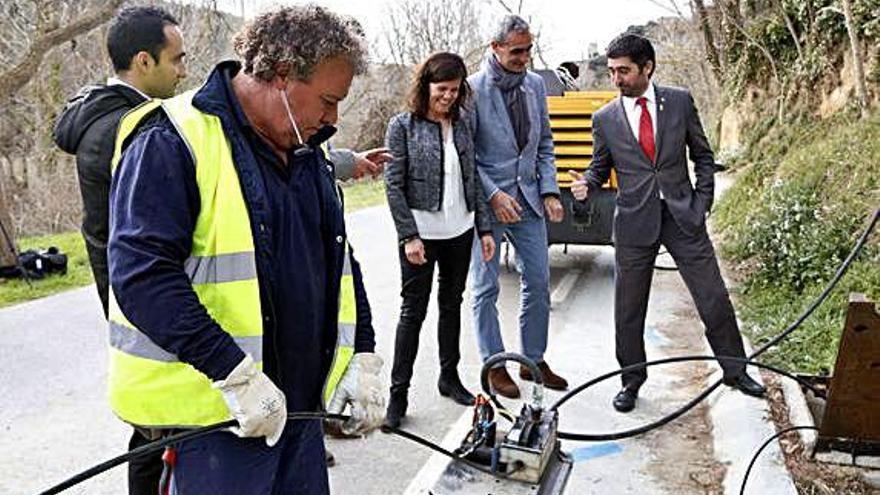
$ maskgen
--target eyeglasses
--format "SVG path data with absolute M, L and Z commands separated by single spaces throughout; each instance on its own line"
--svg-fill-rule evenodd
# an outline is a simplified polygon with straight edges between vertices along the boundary
M 530 53 L 533 47 L 531 44 L 524 47 L 518 47 L 509 49 L 509 53 L 512 55 L 517 56 L 522 55 L 528 53 Z

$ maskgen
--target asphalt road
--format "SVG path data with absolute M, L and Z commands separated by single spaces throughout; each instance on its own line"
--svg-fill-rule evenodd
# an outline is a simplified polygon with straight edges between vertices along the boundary
M 0 315 L 0 494 L 34 493 L 125 450 L 130 430 L 110 413 L 105 396 L 106 356 L 105 331 L 93 286 L 2 310 Z M 567 493 L 700 493 L 721 483 L 725 467 L 713 458 L 712 428 L 704 408 L 687 417 L 684 423 L 635 439 L 599 444 L 564 444 L 577 460 Z M 609 248 L 577 247 L 564 254 L 558 246 L 551 248 L 551 291 L 555 289 L 547 360 L 554 369 L 575 384 L 617 367 L 613 351 L 612 300 L 613 251 Z M 365 439 L 331 440 L 327 443 L 339 462 L 330 471 L 332 493 L 344 494 L 427 493 L 436 481 L 436 466 L 443 463 L 424 447 L 378 432 Z M 705 367 L 677 367 L 653 371 L 635 414 L 616 414 L 609 403 L 619 384 L 612 379 L 562 408 L 561 429 L 596 432 L 634 427 L 671 410 L 705 382 L 709 369 Z M 373 309 L 378 351 L 385 358 L 388 375 L 399 306 L 399 272 L 393 226 L 386 207 L 375 207 L 348 216 L 351 241 L 362 264 Z M 455 442 L 458 432 L 450 429 L 468 410 L 437 394 L 436 303 L 432 303 L 424 326 L 405 428 L 424 437 Z M 646 335 L 650 358 L 685 352 L 704 353 L 700 327 L 690 307 L 690 300 L 675 272 L 657 272 Z M 508 350 L 518 351 L 518 275 L 512 270 L 504 274 L 499 309 Z M 477 392 L 480 366 L 466 293 L 463 314 L 461 375 L 466 386 Z M 119 467 L 68 492 L 100 495 L 124 493 L 125 469 Z M 488 493 L 474 486 L 459 493 Z M 560 397 L 548 392 L 548 402 Z M 532 493 L 532 488 L 524 486 L 521 493 Z

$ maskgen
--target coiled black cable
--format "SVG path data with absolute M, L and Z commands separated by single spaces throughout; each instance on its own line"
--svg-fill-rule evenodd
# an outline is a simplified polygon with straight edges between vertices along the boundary
M 41 495 L 54 495 L 64 491 L 112 468 L 130 461 L 135 458 L 155 453 L 167 447 L 235 426 L 238 424 L 234 419 L 201 427 L 166 437 L 139 447 L 94 466 L 38 494 Z M 397 428 L 385 426 L 384 430 L 431 449 L 471 468 L 499 479 L 507 479 L 516 469 L 503 473 L 496 472 L 484 466 L 471 461 L 448 450 L 439 445 L 413 433 Z M 349 415 L 320 412 L 295 412 L 287 414 L 287 420 L 312 420 L 316 419 L 339 420 L 344 421 L 350 419 Z
M 154 453 L 173 445 L 197 438 L 221 430 L 238 425 L 234 419 L 223 422 L 190 430 L 163 438 L 120 455 L 92 467 L 38 494 L 41 495 L 54 495 L 62 492 L 112 468 L 130 461 L 135 458 Z M 741 362 L 777 373 L 792 379 L 817 394 L 819 393 L 811 384 L 796 376 L 778 368 L 760 363 L 750 362 L 744 358 L 730 358 L 711 356 L 682 356 L 643 363 L 605 374 L 578 387 L 554 404 L 553 410 L 569 398 L 587 387 L 623 372 L 638 368 L 679 362 L 725 360 Z M 442 454 L 475 470 L 499 479 L 506 479 L 512 472 L 500 473 L 466 459 L 422 437 L 401 429 L 392 427 L 385 427 L 385 431 L 392 433 Z M 345 421 L 351 417 L 347 415 L 318 412 L 297 412 L 288 414 L 288 421 L 295 420 L 327 419 Z M 520 355 L 499 355 L 493 364 L 509 360 L 519 360 Z M 558 437 L 562 439 L 580 440 L 580 438 L 573 438 L 560 431 Z M 504 408 L 491 393 L 498 408 Z M 533 372 L 538 371 L 535 376 L 541 375 L 536 367 Z M 759 454 L 766 445 L 761 447 L 755 457 Z
M 749 356 L 744 362 L 749 365 L 759 366 L 754 359 L 784 339 L 799 327 L 828 297 L 864 246 L 880 218 L 880 207 L 874 211 L 872 219 L 867 227 L 863 232 L 845 260 L 841 263 L 836 272 L 823 291 L 794 322 L 778 335 L 763 345 Z M 559 431 L 559 436 L 570 440 L 593 441 L 605 441 L 623 439 L 643 434 L 665 425 L 676 419 L 693 408 L 712 393 L 722 382 L 718 380 L 680 408 L 653 422 L 636 428 L 622 431 L 602 434 L 585 434 Z M 608 378 L 624 372 L 620 370 L 590 381 L 588 386 L 581 386 L 576 389 L 578 393 Z M 573 394 L 569 393 L 550 408 L 555 410 L 563 400 L 568 400 Z M 638 369 L 647 363 L 641 363 L 628 368 Z
M 550 409 L 555 410 L 573 396 L 607 379 L 628 371 L 664 364 L 693 361 L 731 361 L 768 370 L 795 380 L 818 395 L 818 391 L 810 384 L 789 372 L 752 360 L 781 341 L 798 328 L 827 297 L 845 273 L 872 233 L 880 217 L 880 208 L 874 211 L 873 219 L 825 289 L 797 320 L 776 337 L 767 342 L 747 358 L 716 356 L 681 356 L 640 363 L 601 375 L 575 388 L 552 405 Z M 132 459 L 161 450 L 169 446 L 237 425 L 234 419 L 180 433 L 137 448 L 88 469 L 40 493 L 39 495 L 54 495 L 74 486 L 116 466 L 128 462 Z M 603 441 L 620 439 L 639 435 L 669 423 L 694 407 L 721 384 L 720 379 L 678 410 L 654 422 L 635 429 L 605 434 L 583 434 L 558 431 L 558 437 L 562 439 L 589 441 Z M 429 448 L 469 467 L 497 478 L 505 478 L 505 476 L 458 456 L 439 445 L 409 432 L 395 428 L 385 428 L 390 432 Z M 799 426 L 782 430 L 765 441 L 753 457 L 745 474 L 740 493 L 743 494 L 750 471 L 763 449 L 781 435 L 789 431 L 816 428 L 807 426 Z M 351 416 L 319 412 L 297 412 L 288 414 L 288 420 L 326 419 L 347 420 Z M 522 362 L 515 354 L 499 356 L 492 364 L 510 359 Z M 540 381 L 540 371 L 533 369 L 533 376 Z M 500 406 L 494 394 L 490 393 L 495 403 Z M 487 373 L 488 366 L 484 366 L 483 374 Z
M 39 495 L 54 495 L 85 481 L 107 470 L 136 458 L 162 450 L 169 446 L 206 435 L 210 433 L 232 427 L 238 424 L 234 419 L 197 428 L 166 437 L 151 443 L 139 447 L 94 466 L 40 493 Z M 348 416 L 318 412 L 299 412 L 288 414 L 288 420 L 321 419 L 335 419 L 346 420 Z

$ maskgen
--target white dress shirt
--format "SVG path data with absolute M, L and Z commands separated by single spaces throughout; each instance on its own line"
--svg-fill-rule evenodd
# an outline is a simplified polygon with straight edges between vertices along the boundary
M 623 104 L 630 127 L 637 142 L 639 141 L 639 131 L 642 109 L 637 103 L 638 97 L 634 97 L 622 96 Z M 646 98 L 646 103 L 651 119 L 655 140 L 655 147 L 656 149 L 657 126 L 657 105 L 655 91 L 653 83 L 649 83 L 648 89 L 640 96 Z
M 639 131 L 642 108 L 637 102 L 639 97 L 635 97 L 621 96 L 629 125 L 636 141 L 639 142 Z M 641 96 L 646 99 L 646 106 L 651 117 L 652 126 L 655 143 L 655 151 L 657 148 L 657 134 L 658 130 L 657 121 L 657 103 L 654 84 L 649 82 L 649 86 Z M 660 193 L 660 200 L 665 199 L 661 190 Z
M 107 80 L 106 86 L 116 85 L 120 85 L 125 86 L 135 91 L 145 98 L 145 99 L 150 100 L 151 98 L 147 95 L 134 86 L 127 82 L 119 78 L 111 76 Z
M 474 227 L 474 213 L 468 211 L 466 202 L 459 158 L 454 141 L 451 126 L 444 135 L 443 153 L 444 159 L 444 172 L 442 202 L 439 212 L 411 209 L 412 213 L 418 229 L 420 238 L 432 240 L 452 239 L 463 234 Z

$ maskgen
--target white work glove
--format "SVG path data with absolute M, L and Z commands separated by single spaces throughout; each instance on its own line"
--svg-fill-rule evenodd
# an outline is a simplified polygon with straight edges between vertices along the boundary
M 250 355 L 246 356 L 224 380 L 214 382 L 213 387 L 220 390 L 230 412 L 240 425 L 229 429 L 239 437 L 266 437 L 266 444 L 270 447 L 274 446 L 280 438 L 286 423 L 287 412 L 285 396 L 269 378 L 256 367 Z
M 345 435 L 364 435 L 379 427 L 383 421 L 385 410 L 385 402 L 382 390 L 382 382 L 379 376 L 383 361 L 376 353 L 359 353 L 354 355 L 328 404 L 328 413 L 342 414 L 347 404 L 351 404 L 351 418 L 343 423 L 340 429 Z

